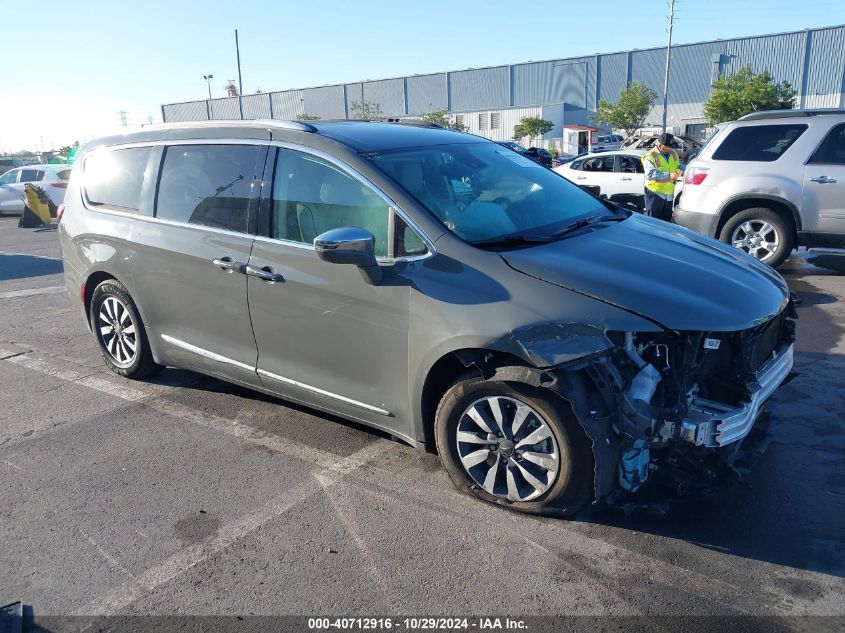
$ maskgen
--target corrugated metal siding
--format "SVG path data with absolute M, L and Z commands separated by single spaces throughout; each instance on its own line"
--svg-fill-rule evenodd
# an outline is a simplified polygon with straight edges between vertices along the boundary
M 174 122 L 208 120 L 206 100 L 171 104 L 163 105 L 163 112 L 164 122 Z
M 254 94 L 252 95 L 247 95 L 242 98 L 244 117 L 246 119 L 270 118 L 270 94 Z
M 615 103 L 618 98 L 619 94 L 627 85 L 627 53 L 617 53 L 619 54 L 601 55 L 601 70 L 598 99 L 602 99 L 610 102 Z
M 318 116 L 323 119 L 328 119 L 345 118 L 345 113 L 343 103 L 343 85 L 328 86 L 308 89 L 303 90 L 304 106 L 304 112 L 312 116 Z
M 273 108 L 273 117 L 277 119 L 288 120 L 292 120 L 297 119 L 304 114 L 313 114 L 304 109 L 304 92 L 301 90 L 291 90 L 287 91 L 271 93 L 272 104 Z
M 725 53 L 733 57 L 724 67 L 725 72 L 732 72 L 744 66 L 751 66 L 754 72 L 760 72 L 768 70 L 776 81 L 788 81 L 793 87 L 800 89 L 801 73 L 805 46 L 804 33 L 794 33 L 782 35 L 765 36 L 725 42 Z
M 845 28 L 821 29 L 812 33 L 812 44 L 807 85 L 807 97 L 838 94 L 845 92 Z M 838 97 L 833 105 L 824 107 L 838 107 L 839 101 Z M 821 106 L 807 106 L 811 107 L 823 107 Z
M 354 103 L 363 103 L 364 99 L 363 94 L 363 85 L 361 81 L 356 83 L 346 84 L 346 105 L 349 118 L 355 117 L 355 113 L 352 107 Z
M 452 111 L 475 110 L 505 107 L 509 106 L 508 71 L 507 65 L 498 67 L 478 69 L 455 72 L 450 74 L 451 82 Z
M 447 73 L 406 77 L 408 115 L 415 116 L 447 108 L 450 93 L 452 112 L 508 108 L 512 98 L 515 106 L 546 105 L 563 102 L 592 109 L 597 98 L 614 101 L 626 84 L 628 52 L 601 55 L 601 74 L 596 88 L 596 57 L 592 56 L 450 72 L 451 92 L 447 93 Z M 700 116 L 701 103 L 709 96 L 714 70 L 713 55 L 722 56 L 721 72 L 731 73 L 744 66 L 751 66 L 757 73 L 767 68 L 777 81 L 788 81 L 797 90 L 801 90 L 808 31 L 678 46 L 673 49 L 669 101 L 671 118 L 683 115 Z M 805 94 L 802 102 L 805 107 L 845 107 L 845 26 L 811 30 Z M 275 118 L 294 118 L 304 113 L 325 118 L 345 117 L 342 85 L 271 93 Z M 348 84 L 348 101 L 368 101 L 379 104 L 384 115 L 402 115 L 404 110 L 402 90 L 403 78 Z M 665 50 L 659 49 L 630 52 L 632 79 L 645 84 L 662 96 Z M 164 105 L 164 118 L 169 121 L 206 119 L 204 101 Z M 239 117 L 236 100 L 221 99 L 212 102 L 213 118 Z M 265 116 L 265 111 L 259 99 L 245 103 L 245 116 Z M 657 123 L 659 107 L 648 118 Z M 512 73 L 513 85 L 508 82 Z
M 447 109 L 447 84 L 446 73 L 428 75 L 412 76 L 407 77 L 408 103 L 409 115 L 417 116 L 431 112 Z
M 363 83 L 363 92 L 365 101 L 378 104 L 381 108 L 383 116 L 398 116 L 404 114 L 404 101 L 403 78 L 386 80 L 367 82 Z
M 632 74 L 632 80 L 645 85 L 654 90 L 661 96 L 663 92 L 665 68 L 665 49 L 654 49 L 656 50 L 635 51 L 631 53 Z
M 595 97 L 595 57 L 590 57 L 521 64 L 513 66 L 513 75 L 514 105 L 539 105 L 565 102 L 582 107 L 593 107 Z
M 228 119 L 240 119 L 239 101 L 237 97 L 227 97 L 229 98 L 214 99 L 210 101 L 211 111 L 211 118 L 215 120 Z
M 705 101 L 710 96 L 711 84 L 719 65 L 713 62 L 713 56 L 725 53 L 724 46 L 718 42 L 697 45 L 673 47 L 670 70 L 670 90 L 669 95 L 670 103 L 689 103 Z M 661 53 L 661 73 L 660 86 L 657 90 L 662 101 L 665 54 Z

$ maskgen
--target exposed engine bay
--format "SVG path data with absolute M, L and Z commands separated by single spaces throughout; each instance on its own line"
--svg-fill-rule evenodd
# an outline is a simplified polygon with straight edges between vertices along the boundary
M 737 474 L 733 467 L 744 439 L 749 435 L 760 417 L 766 400 L 791 374 L 796 312 L 790 301 L 779 314 L 752 328 L 738 332 L 607 333 L 616 346 L 604 358 L 584 368 L 603 396 L 611 413 L 611 440 L 619 442 L 618 488 L 610 498 L 610 502 L 619 502 L 658 475 L 680 493 L 712 485 L 720 476 Z
M 461 358 L 466 366 L 475 365 L 486 378 L 526 382 L 553 390 L 569 402 L 579 422 L 592 442 L 595 464 L 595 499 L 625 508 L 641 504 L 631 499 L 645 487 L 679 495 L 714 490 L 736 482 L 768 444 L 768 417 L 763 406 L 776 389 L 791 377 L 797 313 L 791 299 L 773 316 L 748 329 L 734 332 L 611 332 L 580 324 L 548 324 L 511 332 L 509 343 L 517 346 L 522 356 L 529 358 L 535 367 L 498 366 L 493 355 Z

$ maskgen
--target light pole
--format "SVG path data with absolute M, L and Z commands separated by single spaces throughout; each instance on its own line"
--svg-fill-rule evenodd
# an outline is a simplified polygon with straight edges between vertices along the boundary
M 213 75 L 211 74 L 207 74 L 209 75 L 203 75 L 204 80 L 206 80 L 208 87 L 208 97 L 210 101 L 212 98 L 211 94 L 210 83 L 211 79 L 213 79 Z
M 667 132 L 667 120 L 668 100 L 669 84 L 670 62 L 671 56 L 672 36 L 674 17 L 675 0 L 668 0 L 669 7 L 668 18 L 668 40 L 666 52 L 663 100 L 663 132 Z

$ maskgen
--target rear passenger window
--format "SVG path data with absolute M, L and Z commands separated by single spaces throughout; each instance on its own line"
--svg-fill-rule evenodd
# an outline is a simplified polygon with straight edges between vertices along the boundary
M 25 169 L 21 171 L 20 182 L 24 183 L 29 182 L 35 182 L 43 180 L 44 176 L 44 172 L 40 170 Z
M 624 155 L 620 155 L 618 158 L 620 162 L 620 171 L 624 173 L 644 173 L 644 169 L 641 160 L 637 157 Z
M 311 244 L 317 236 L 331 229 L 343 227 L 364 228 L 375 236 L 375 256 L 386 257 L 388 253 L 388 227 L 389 207 L 377 193 L 335 166 L 317 157 L 292 150 L 280 149 L 276 166 L 273 193 L 272 225 L 270 234 L 273 238 Z
M 86 157 L 84 167 L 84 179 L 86 196 L 89 204 L 96 206 L 108 206 L 130 211 L 138 211 L 141 207 L 141 195 L 145 173 L 152 150 L 151 146 L 125 149 L 96 151 Z
M 713 159 L 718 160 L 769 162 L 777 160 L 801 135 L 807 128 L 807 124 L 780 124 L 778 125 L 764 125 L 740 127 L 733 130 L 716 150 L 713 155 Z
M 162 168 L 156 204 L 156 217 L 239 232 L 247 232 L 249 225 L 249 211 L 260 148 L 256 146 L 228 145 L 187 145 L 167 147 Z
M 813 164 L 829 164 L 841 165 L 845 164 L 845 124 L 841 124 L 834 127 L 815 152 L 809 162 Z

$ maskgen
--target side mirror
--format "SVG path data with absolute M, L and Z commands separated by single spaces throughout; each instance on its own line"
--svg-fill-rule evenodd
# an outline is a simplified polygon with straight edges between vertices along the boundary
M 359 228 L 344 227 L 329 230 L 316 237 L 314 241 L 315 250 L 320 259 L 329 263 L 344 264 L 351 264 L 359 267 L 364 278 L 369 284 L 376 285 L 382 281 L 383 273 L 376 260 L 374 252 L 375 246 L 375 237 L 369 232 Z

